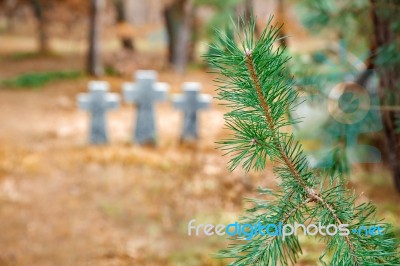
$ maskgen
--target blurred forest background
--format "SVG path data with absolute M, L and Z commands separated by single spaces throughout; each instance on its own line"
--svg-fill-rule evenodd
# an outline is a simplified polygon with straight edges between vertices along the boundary
M 159 103 L 156 108 L 159 139 L 157 146 L 151 147 L 134 145 L 129 141 L 135 110 L 126 105 L 108 114 L 110 141 L 109 145 L 95 146 L 87 145 L 88 115 L 76 108 L 76 94 L 87 91 L 87 81 L 100 79 L 110 82 L 112 91 L 120 93 L 122 81 L 131 81 L 135 70 L 152 69 L 158 72 L 160 81 L 169 83 L 173 93 L 181 93 L 182 83 L 188 81 L 201 82 L 204 93 L 215 95 L 212 70 L 201 56 L 214 52 L 208 46 L 216 38 L 215 29 L 224 29 L 241 15 L 256 16 L 256 35 L 261 33 L 273 14 L 273 23 L 283 24 L 281 44 L 292 58 L 287 67 L 293 74 L 295 84 L 305 101 L 294 116 L 303 117 L 303 122 L 293 128 L 310 154 L 310 161 L 317 167 L 328 167 L 333 175 L 343 174 L 349 177 L 349 186 L 366 201 L 372 200 L 377 206 L 379 217 L 395 225 L 397 234 L 400 235 L 400 67 L 400 2 L 396 0 L 315 1 L 309 0 L 61 0 L 0 0 L 0 265 L 227 265 L 227 261 L 214 260 L 211 255 L 227 245 L 227 239 L 220 237 L 188 237 L 186 224 L 193 218 L 199 223 L 229 223 L 235 221 L 243 209 L 243 197 L 255 197 L 257 186 L 274 187 L 276 180 L 270 168 L 260 173 L 245 174 L 240 169 L 230 173 L 226 167 L 229 158 L 223 156 L 214 143 L 230 134 L 224 127 L 223 115 L 227 109 L 215 99 L 210 110 L 202 112 L 200 118 L 200 139 L 194 143 L 180 143 L 181 114 L 167 103 Z M 355 82 L 367 91 L 372 101 L 365 119 L 351 125 L 340 123 L 328 108 L 332 88 L 344 82 Z M 305 251 L 298 265 L 314 265 L 322 248 L 315 238 L 301 238 Z M 349 97 L 346 107 L 351 109 L 354 101 Z

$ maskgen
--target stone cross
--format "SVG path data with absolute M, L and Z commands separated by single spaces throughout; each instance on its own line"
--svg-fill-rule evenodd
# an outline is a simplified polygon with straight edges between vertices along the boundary
M 102 144 L 108 142 L 108 136 L 106 126 L 106 113 L 108 109 L 113 109 L 119 107 L 120 98 L 118 94 L 114 93 L 108 93 L 109 89 L 109 85 L 108 82 L 102 81 L 91 81 L 88 85 L 89 89 L 89 93 L 80 93 L 77 98 L 78 106 L 81 109 L 88 110 L 86 111 L 90 112 L 91 118 L 90 133 L 89 140 L 91 144 Z
M 184 93 L 181 95 L 175 95 L 172 100 L 175 108 L 182 110 L 184 114 L 183 123 L 183 131 L 181 137 L 182 140 L 192 140 L 198 138 L 198 120 L 197 116 L 198 110 L 208 108 L 210 104 L 212 96 L 208 95 L 199 93 L 201 88 L 201 84 L 194 82 L 187 82 L 183 84 L 183 89 Z
M 123 83 L 123 92 L 124 98 L 127 103 L 135 103 L 137 108 L 137 112 L 136 125 L 133 131 L 132 136 L 133 141 L 139 144 L 154 144 L 156 141 L 156 129 L 155 120 L 154 103 L 158 101 L 163 101 L 167 99 L 167 94 L 170 86 L 166 83 L 157 82 L 157 72 L 149 70 L 138 70 L 135 75 L 136 83 Z

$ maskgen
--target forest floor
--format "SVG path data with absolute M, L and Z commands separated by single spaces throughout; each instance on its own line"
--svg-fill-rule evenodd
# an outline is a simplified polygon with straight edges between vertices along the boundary
M 169 102 L 157 104 L 157 122 L 159 139 L 157 147 L 141 147 L 130 143 L 130 138 L 135 111 L 132 106 L 122 104 L 121 108 L 108 112 L 110 144 L 98 147 L 87 145 L 88 114 L 76 108 L 76 93 L 87 91 L 88 78 L 83 76 L 75 79 L 52 82 L 34 89 L 3 87 L 0 91 L 0 265 L 169 265 L 173 266 L 226 265 L 209 255 L 228 245 L 227 237 L 188 237 L 187 232 L 188 222 L 193 219 L 198 223 L 232 223 L 244 209 L 243 197 L 256 197 L 255 189 L 259 186 L 274 187 L 276 180 L 270 168 L 260 173 L 245 174 L 240 169 L 230 173 L 226 167 L 229 158 L 222 156 L 222 152 L 216 149 L 215 142 L 229 134 L 223 128 L 223 115 L 226 110 L 215 100 L 209 110 L 200 113 L 200 140 L 194 144 L 180 144 L 179 139 L 181 123 L 181 113 L 173 108 Z M 367 170 L 360 165 L 355 167 L 350 184 L 365 201 L 372 200 L 378 207 L 378 216 L 399 226 L 400 208 L 400 195 L 394 192 L 389 174 L 381 164 L 367 166 Z M 0 51 L 0 74 L 2 78 L 12 78 L 31 71 L 82 71 L 83 59 L 79 54 L 40 56 L 12 56 L 12 51 Z M 198 68 L 193 68 L 184 75 L 176 75 L 159 63 L 153 66 L 159 71 L 159 80 L 170 83 L 172 92 L 179 93 L 183 81 L 197 81 L 203 83 L 203 92 L 214 95 L 213 76 Z M 301 238 L 305 248 L 298 265 L 315 265 L 314 261 L 318 257 L 321 243 L 311 238 Z M 130 74 L 121 76 L 108 76 L 104 79 L 110 81 L 113 92 L 120 92 L 121 82 L 131 80 Z M 151 68 L 151 64 L 143 63 L 144 67 Z

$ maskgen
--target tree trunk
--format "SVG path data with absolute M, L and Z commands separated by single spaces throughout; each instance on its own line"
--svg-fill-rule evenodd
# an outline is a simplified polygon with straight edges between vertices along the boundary
M 392 1 L 381 1 L 371 0 L 372 21 L 374 28 L 374 37 L 377 50 L 381 53 L 377 55 L 377 59 L 382 58 L 382 53 L 387 52 L 386 48 L 390 45 L 394 45 L 396 41 L 396 33 L 393 24 L 397 18 L 396 13 L 399 12 L 399 5 Z M 395 62 L 390 58 L 394 62 L 388 62 L 376 61 L 375 65 L 379 79 L 379 92 L 382 105 L 387 106 L 400 105 L 400 62 Z M 400 134 L 396 130 L 396 111 L 381 110 L 382 119 L 385 137 L 386 137 L 387 155 L 388 163 L 392 171 L 395 187 L 400 193 Z
M 175 58 L 173 61 L 175 70 L 179 73 L 183 73 L 186 69 L 189 61 L 191 38 L 192 38 L 191 29 L 191 24 L 193 5 L 192 0 L 186 0 L 183 4 L 182 17 L 182 21 L 179 26 L 177 36 L 177 42 L 174 48 L 175 50 L 174 54 Z
M 255 27 L 254 32 L 256 37 L 259 37 L 260 35 L 260 31 L 258 25 L 257 27 L 257 22 L 256 18 L 254 14 L 254 1 L 252 0 L 244 0 L 242 4 L 236 6 L 235 11 L 234 11 L 237 17 L 242 18 L 247 22 L 245 23 L 250 23 L 251 20 L 254 19 L 255 25 Z
M 251 16 L 252 18 L 254 14 L 254 7 L 253 0 L 245 0 L 244 3 L 245 9 L 244 14 L 247 20 L 250 20 Z
M 285 21 L 285 13 L 284 4 L 284 0 L 277 0 L 277 15 L 278 23 L 282 25 L 282 26 L 279 32 L 279 41 L 282 47 L 287 47 L 287 35 L 284 29 L 284 25 L 283 24 Z
M 249 20 L 251 19 L 249 18 L 253 18 L 255 23 L 255 27 L 254 32 L 256 37 L 259 37 L 260 35 L 260 30 L 257 24 L 257 20 L 255 15 L 254 12 L 254 1 L 252 0 L 245 0 L 245 15 L 248 21 Z
M 18 4 L 16 0 L 9 0 L 5 2 L 4 7 L 4 12 L 6 16 L 6 20 L 5 31 L 8 32 L 13 32 L 15 27 L 15 22 L 14 20 L 16 15 L 17 5 Z
M 115 0 L 114 5 L 115 3 L 115 7 L 117 14 L 117 23 L 122 24 L 128 23 L 127 20 L 125 12 L 125 7 L 124 0 Z M 136 50 L 135 49 L 134 43 L 132 39 L 132 38 L 122 35 L 120 38 L 121 46 L 125 49 L 132 51 Z
M 102 26 L 101 19 L 102 12 L 105 4 L 104 0 L 90 0 L 90 14 L 89 37 L 88 57 L 87 62 L 87 70 L 90 75 L 97 76 L 102 76 L 104 73 L 101 57 L 101 30 Z
M 182 73 L 186 70 L 188 62 L 190 61 L 191 55 L 194 50 L 193 39 L 193 14 L 194 9 L 192 0 L 176 0 L 173 4 L 166 7 L 164 11 L 164 18 L 169 39 L 168 50 L 168 61 L 172 64 L 175 71 Z
M 38 25 L 37 25 L 39 53 L 47 53 L 51 50 L 50 47 L 49 38 L 47 30 L 47 25 L 48 23 L 45 12 L 47 5 L 43 3 L 38 0 L 31 0 L 31 4 L 34 12 L 34 14 L 37 20 Z
M 175 20 L 174 15 L 174 6 L 172 5 L 168 5 L 164 10 L 164 20 L 167 33 L 168 37 L 168 48 L 167 55 L 168 63 L 173 64 L 174 53 L 174 49 L 173 48 L 175 45 L 176 36 L 175 35 L 176 31 L 174 23 Z

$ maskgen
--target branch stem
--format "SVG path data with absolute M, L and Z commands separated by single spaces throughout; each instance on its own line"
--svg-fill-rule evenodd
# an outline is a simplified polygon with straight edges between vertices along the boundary
M 285 164 L 288 168 L 295 180 L 301 185 L 303 189 L 306 193 L 309 200 L 306 203 L 314 201 L 319 203 L 331 213 L 335 220 L 339 225 L 343 224 L 341 220 L 337 215 L 335 210 L 332 205 L 327 202 L 321 195 L 317 193 L 310 187 L 306 183 L 302 178 L 300 174 L 289 157 L 284 150 L 279 140 L 278 136 L 274 135 L 273 136 L 274 141 L 279 153 Z M 273 133 L 277 134 L 275 127 L 273 119 L 271 113 L 270 108 L 266 100 L 254 65 L 251 51 L 246 51 L 245 55 L 246 63 L 248 69 L 256 91 L 259 102 L 264 112 L 265 118 L 269 128 Z M 345 235 L 346 243 L 351 251 L 353 256 L 353 260 L 355 265 L 359 265 L 355 254 L 355 250 L 354 246 L 349 237 Z M 293 211 L 296 212 L 297 208 Z

